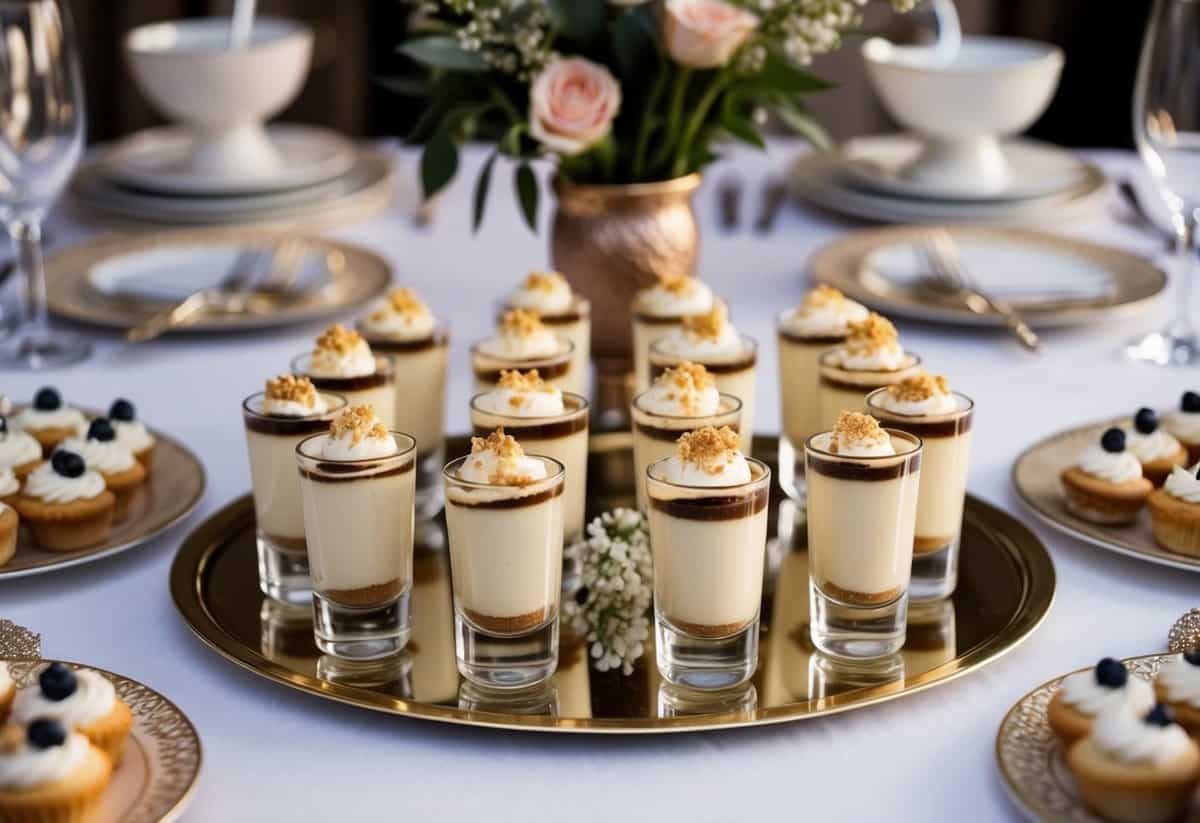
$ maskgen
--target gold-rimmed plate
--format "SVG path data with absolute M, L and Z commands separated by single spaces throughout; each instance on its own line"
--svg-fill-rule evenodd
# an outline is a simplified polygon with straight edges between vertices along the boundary
M 1021 698 L 1009 711 L 1000 725 L 995 744 L 995 755 L 1004 785 L 1014 804 L 1031 820 L 1071 821 L 1075 823 L 1104 823 L 1104 819 L 1089 811 L 1084 805 L 1065 762 L 1063 748 L 1047 722 L 1047 712 L 1050 701 L 1064 679 L 1072 673 L 1068 673 L 1042 684 Z M 1160 654 L 1126 659 L 1124 663 L 1132 675 L 1152 679 L 1160 666 L 1170 655 Z M 1200 819 L 1200 806 L 1193 805 L 1192 815 L 1185 815 L 1187 820 Z
M 95 816 L 89 819 L 90 823 L 163 823 L 176 820 L 184 813 L 194 794 L 202 765 L 202 748 L 198 732 L 182 710 L 161 694 L 142 683 L 112 672 L 67 662 L 72 668 L 91 668 L 112 682 L 119 697 L 131 707 L 133 724 L 125 752 L 111 779 Z M 51 660 L 14 660 L 6 662 L 17 686 L 27 686 L 35 681 L 37 672 Z
M 57 316 L 90 325 L 125 330 L 196 291 L 216 286 L 251 254 L 259 252 L 259 261 L 274 253 L 288 269 L 296 287 L 294 292 L 256 297 L 243 312 L 208 311 L 177 331 L 192 333 L 256 330 L 313 321 L 348 312 L 381 293 L 390 283 L 393 269 L 385 259 L 363 247 L 329 238 L 271 229 L 226 228 L 177 230 L 129 235 L 103 235 L 61 250 L 46 260 L 48 309 Z
M 1055 327 L 1082 323 L 1145 311 L 1162 294 L 1167 276 L 1153 264 L 1131 253 L 1083 240 L 1026 229 L 989 226 L 945 226 L 959 247 L 966 265 L 973 265 L 981 286 L 1014 304 L 1032 327 Z M 932 226 L 899 226 L 853 232 L 819 249 L 809 261 L 813 279 L 840 289 L 847 295 L 889 315 L 945 324 L 1000 327 L 1005 321 L 995 314 L 975 314 L 958 298 L 926 287 L 914 250 L 931 234 Z
M 198 457 L 179 441 L 159 431 L 151 429 L 157 440 L 153 467 L 144 484 L 133 493 L 126 518 L 114 526 L 104 542 L 75 551 L 50 551 L 39 548 L 24 528 L 19 532 L 17 551 L 9 562 L 0 566 L 0 583 L 8 579 L 49 572 L 97 560 L 135 548 L 150 541 L 185 519 L 200 503 L 206 484 L 206 474 Z M 89 417 L 97 416 L 95 412 L 84 410 Z
M 313 641 L 310 609 L 283 608 L 263 599 L 257 587 L 253 506 L 249 495 L 233 501 L 195 529 L 180 548 L 171 572 L 171 591 L 181 615 L 199 638 L 225 658 L 268 680 L 325 698 L 387 713 L 451 723 L 549 732 L 660 733 L 768 724 L 822 716 L 878 703 L 948 682 L 973 671 L 1013 649 L 1038 626 L 1050 608 L 1055 588 L 1054 567 L 1041 541 L 1013 517 L 973 497 L 967 500 L 959 589 L 950 601 L 910 610 L 907 646 L 900 657 L 881 668 L 843 667 L 816 654 L 808 638 L 808 562 L 803 514 L 775 488 L 770 503 L 770 575 L 764 594 L 759 668 L 749 689 L 707 698 L 678 692 L 660 683 L 652 644 L 629 677 L 591 669 L 586 646 L 564 630 L 558 671 L 546 689 L 508 701 L 462 687 L 455 663 L 451 585 L 442 522 L 429 526 L 419 541 L 411 600 L 413 633 L 406 655 L 383 666 L 348 668 L 318 654 Z M 589 461 L 588 515 L 633 502 L 631 438 L 627 432 L 592 437 Z M 775 437 L 758 437 L 754 455 L 773 465 L 778 443 Z M 466 438 L 451 438 L 446 454 L 464 454 L 469 448 Z
M 1158 546 L 1153 537 L 1148 511 L 1143 510 L 1133 524 L 1124 526 L 1098 525 L 1079 518 L 1065 508 L 1060 480 L 1061 472 L 1071 466 L 1085 447 L 1098 441 L 1104 430 L 1113 426 L 1129 426 L 1130 420 L 1126 417 L 1086 425 L 1057 433 L 1035 443 L 1019 455 L 1012 468 L 1011 479 L 1018 496 L 1034 515 L 1051 527 L 1098 547 L 1148 562 L 1200 573 L 1200 559 L 1170 552 Z

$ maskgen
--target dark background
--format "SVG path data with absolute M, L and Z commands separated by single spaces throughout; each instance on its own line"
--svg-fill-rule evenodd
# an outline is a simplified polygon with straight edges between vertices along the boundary
M 1055 101 L 1031 132 L 1034 136 L 1072 147 L 1132 146 L 1130 108 L 1137 55 L 1150 4 L 1149 0 L 958 0 L 960 12 L 966 32 L 1025 36 L 1062 45 L 1068 59 Z M 281 119 L 324 124 L 355 136 L 405 135 L 416 113 L 415 104 L 381 89 L 372 78 L 402 73 L 406 67 L 393 48 L 403 36 L 408 9 L 400 0 L 259 0 L 260 14 L 300 18 L 315 26 L 316 38 L 312 71 L 304 91 Z M 121 57 L 123 33 L 140 24 L 182 17 L 229 13 L 231 0 L 66 0 L 74 13 L 84 64 L 89 110 L 89 139 L 106 140 L 161 122 L 135 89 Z M 840 138 L 889 130 L 890 125 L 865 83 L 855 38 L 841 52 L 819 59 L 814 68 L 839 86 L 813 99 L 813 107 L 834 136 Z M 876 0 L 864 28 L 901 39 L 911 36 L 920 20 L 894 17 Z

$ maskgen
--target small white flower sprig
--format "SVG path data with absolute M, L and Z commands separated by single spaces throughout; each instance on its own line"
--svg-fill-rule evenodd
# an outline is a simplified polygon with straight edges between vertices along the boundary
M 582 584 L 575 597 L 564 604 L 564 612 L 574 631 L 586 638 L 595 670 L 603 672 L 619 668 L 624 675 L 630 675 L 644 652 L 650 629 L 649 611 L 652 600 L 652 560 L 646 521 L 639 512 L 624 508 L 617 508 L 594 519 L 587 527 L 587 538 L 576 543 L 571 549 L 582 561 Z

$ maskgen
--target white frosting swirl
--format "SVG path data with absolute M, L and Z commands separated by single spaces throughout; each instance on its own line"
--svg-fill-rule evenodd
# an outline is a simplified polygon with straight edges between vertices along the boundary
M 1200 443 L 1200 413 L 1188 412 L 1177 410 L 1166 416 L 1164 423 L 1165 428 L 1179 439 L 1187 443 L 1193 444 Z
M 483 411 L 498 415 L 527 418 L 550 417 L 565 414 L 565 408 L 561 390 L 551 385 L 531 390 L 524 390 L 498 387 L 480 395 L 476 400 L 477 406 Z
M 479 351 L 490 356 L 508 360 L 525 360 L 555 356 L 562 353 L 565 347 L 552 330 L 540 324 L 537 329 L 525 334 L 500 328 L 493 337 L 481 341 L 478 345 Z
M 105 491 L 106 485 L 102 476 L 94 470 L 86 470 L 80 476 L 72 478 L 63 476 L 54 471 L 52 463 L 47 461 L 36 468 L 25 480 L 24 495 L 50 503 L 67 503 L 79 500 L 96 498 Z
M 653 344 L 653 350 L 666 354 L 689 360 L 704 361 L 717 357 L 735 355 L 743 351 L 744 347 L 742 339 L 733 325 L 725 322 L 716 336 L 699 335 L 681 327 L 676 327 Z
M 1118 707 L 1104 709 L 1097 717 L 1093 725 L 1090 738 L 1098 748 L 1117 761 L 1128 764 L 1147 763 L 1155 765 L 1165 765 L 1184 753 L 1194 745 L 1182 727 L 1175 723 L 1164 727 L 1143 721 L 1144 712 L 1131 712 Z
M 1165 491 L 1172 496 L 1189 503 L 1200 503 L 1200 479 L 1195 475 L 1200 468 L 1200 463 L 1188 469 L 1177 466 L 1173 468 L 1164 485 Z
M 19 429 L 10 428 L 6 433 L 0 433 L 0 465 L 15 467 L 26 465 L 41 459 L 43 453 L 41 446 L 33 436 Z
M 1171 434 L 1160 428 L 1149 434 L 1143 434 L 1132 428 L 1126 429 L 1127 449 L 1132 452 L 1137 459 L 1144 463 L 1152 462 L 1156 460 L 1168 458 L 1178 455 L 1182 447 L 1179 441 Z
M 1098 444 L 1092 444 L 1083 451 L 1077 461 L 1078 468 L 1084 473 L 1115 484 L 1127 483 L 1142 477 L 1142 470 L 1140 461 L 1128 451 L 1113 453 L 1105 450 Z
M 1200 666 L 1188 662 L 1182 654 L 1177 654 L 1162 664 L 1158 673 L 1158 682 L 1163 689 L 1167 700 L 1173 703 L 1183 703 L 1200 710 Z
M 433 336 L 436 326 L 436 319 L 425 303 L 417 299 L 410 290 L 405 292 L 406 298 L 401 302 L 388 295 L 378 298 L 369 305 L 365 314 L 359 321 L 359 327 L 371 335 L 403 341 L 425 340 Z M 397 308 L 398 301 L 403 308 Z
M 714 384 L 698 388 L 681 389 L 676 385 L 663 382 L 661 375 L 653 386 L 640 396 L 639 407 L 651 414 L 676 417 L 705 417 L 717 414 L 720 408 L 720 395 Z
M 20 488 L 20 484 L 15 475 L 11 467 L 0 465 L 0 497 L 7 497 L 16 494 Z M 4 693 L 4 680 L 0 676 L 0 693 Z
M 49 429 L 68 428 L 74 430 L 86 425 L 86 419 L 80 410 L 71 407 L 63 406 L 53 410 L 39 410 L 31 406 L 19 412 L 15 418 L 16 425 L 23 429 L 35 431 Z
M 695 462 L 683 460 L 679 455 L 673 455 L 664 462 L 661 475 L 663 479 L 676 485 L 692 487 L 725 487 L 746 484 L 752 480 L 751 467 L 739 450 L 733 449 L 711 459 L 706 465 L 702 466 Z
M 333 348 L 319 346 L 314 349 L 309 359 L 307 373 L 312 376 L 322 378 L 344 378 L 368 376 L 375 373 L 377 363 L 365 339 L 359 338 L 344 351 Z
M 870 348 L 851 350 L 844 346 L 836 347 L 827 355 L 829 363 L 849 371 L 895 371 L 909 364 L 909 357 L 898 342 L 890 345 L 882 345 Z
M 321 458 L 333 461 L 351 461 L 382 458 L 396 454 L 400 450 L 394 438 L 386 429 L 378 418 L 372 413 L 365 425 L 365 432 L 347 428 L 335 434 L 332 430 L 321 443 Z
M 89 469 L 93 469 L 103 474 L 114 474 L 128 470 L 136 462 L 132 452 L 122 445 L 115 439 L 111 441 L 102 441 L 94 439 L 84 439 L 76 437 L 67 439 L 58 448 L 80 454 Z
M 807 295 L 800 306 L 785 313 L 781 318 L 781 327 L 788 333 L 803 337 L 829 337 L 847 334 L 850 323 L 864 321 L 870 312 L 866 307 L 837 293 L 836 297 L 829 295 L 829 291 L 813 290 Z
M 268 394 L 264 394 L 262 402 L 262 411 L 264 415 L 293 418 L 320 415 L 326 413 L 329 408 L 325 398 L 321 393 L 317 392 L 312 406 L 308 406 L 297 400 L 274 398 Z
M 661 282 L 650 288 L 641 291 L 637 294 L 636 303 L 637 310 L 645 314 L 657 317 L 679 317 L 705 313 L 711 309 L 713 301 L 713 292 L 704 282 L 686 276 L 679 281 L 674 281 L 668 286 Z
M 144 451 L 152 447 L 156 441 L 155 437 L 150 433 L 142 422 L 138 420 L 129 421 L 111 420 L 112 424 L 116 433 L 117 442 L 127 449 L 136 454 Z
M 1124 707 L 1130 710 L 1131 715 L 1139 716 L 1150 710 L 1155 702 L 1154 692 L 1148 681 L 1130 674 L 1124 686 L 1116 688 L 1101 685 L 1097 680 L 1094 668 L 1065 677 L 1061 685 L 1061 692 L 1064 703 L 1084 715 L 1092 716 L 1116 707 Z
M 509 295 L 507 302 L 511 307 L 532 310 L 543 316 L 552 316 L 565 314 L 570 310 L 574 300 L 574 296 L 570 286 L 564 277 L 556 272 L 535 272 L 525 279 L 520 286 Z
M 41 689 L 35 686 L 21 690 L 15 698 L 12 709 L 12 721 L 25 724 L 37 718 L 47 718 L 57 720 L 70 730 L 85 727 L 109 714 L 116 702 L 115 689 L 110 681 L 97 672 L 86 669 L 74 670 L 76 681 L 76 690 L 64 700 L 51 700 L 42 694 Z
M 20 790 L 29 789 L 64 779 L 82 764 L 88 753 L 91 745 L 86 737 L 76 732 L 69 732 L 62 745 L 39 749 L 25 742 L 13 753 L 0 753 L 0 790 Z
M 548 477 L 546 465 L 542 460 L 522 454 L 517 456 L 502 456 L 492 449 L 483 449 L 472 452 L 459 471 L 459 478 L 465 481 L 478 484 L 493 484 L 494 478 L 505 478 L 509 480 L 502 485 L 526 485 Z

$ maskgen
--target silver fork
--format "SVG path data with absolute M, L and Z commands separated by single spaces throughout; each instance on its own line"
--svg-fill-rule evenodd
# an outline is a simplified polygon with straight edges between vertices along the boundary
M 1040 339 L 1017 312 L 1006 302 L 992 297 L 981 291 L 960 259 L 956 244 L 947 231 L 938 229 L 932 232 L 918 248 L 925 260 L 935 281 L 943 290 L 958 297 L 970 311 L 980 315 L 994 314 L 999 315 L 1025 348 L 1034 352 L 1041 352 Z

